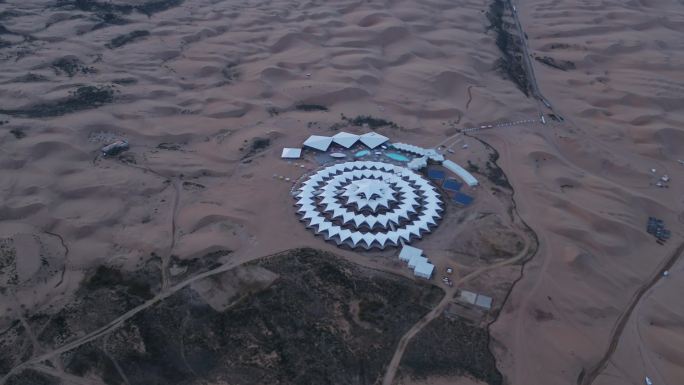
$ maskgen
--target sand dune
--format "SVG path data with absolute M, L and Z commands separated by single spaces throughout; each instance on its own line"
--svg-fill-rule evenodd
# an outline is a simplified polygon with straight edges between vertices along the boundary
M 295 179 L 315 164 L 305 161 L 304 168 L 279 160 L 282 147 L 298 146 L 309 134 L 332 135 L 344 116 L 370 115 L 396 123 L 399 128 L 381 127 L 377 131 L 393 139 L 431 147 L 463 128 L 539 117 L 538 102 L 523 95 L 496 67 L 500 54 L 486 14 L 490 2 L 430 0 L 295 2 L 268 0 L 222 1 L 194 0 L 151 6 L 144 0 L 83 6 L 83 2 L 6 1 L 0 4 L 0 96 L 0 238 L 25 257 L 16 266 L 19 282 L 12 290 L 16 298 L 0 294 L 0 329 L 20 303 L 28 313 L 44 311 L 71 298 L 87 271 L 108 262 L 132 270 L 173 257 L 188 260 L 219 249 L 232 251 L 222 260 L 244 260 L 299 246 L 333 248 L 304 229 L 293 214 L 289 183 L 272 175 Z M 612 330 L 633 295 L 682 240 L 684 169 L 676 160 L 684 158 L 684 44 L 684 12 L 677 1 L 605 1 L 533 0 L 517 3 L 532 55 L 572 62 L 576 68 L 563 71 L 533 60 L 541 89 L 565 122 L 509 126 L 473 133 L 499 150 L 500 163 L 514 189 L 518 211 L 538 235 L 541 245 L 490 330 L 499 368 L 508 384 L 576 384 L 579 376 L 600 360 L 610 343 Z M 610 362 L 594 384 L 640 383 L 647 374 L 661 383 L 675 383 L 683 377 L 681 278 L 658 282 L 634 309 Z M 648 216 L 664 218 L 674 237 L 662 247 L 643 231 Z M 100 147 L 116 139 L 128 139 L 132 148 L 120 158 L 102 158 Z M 498 277 L 517 275 L 522 265 L 494 271 L 473 286 L 500 290 Z M 467 378 L 429 378 L 421 383 L 475 383 Z M 348 258 L 370 265 L 382 259 L 340 251 Z M 672 177 L 668 190 L 653 186 L 663 173 Z M 298 104 L 317 104 L 328 111 L 297 111 Z M 463 162 L 481 155 L 465 149 L 456 155 Z M 44 250 L 50 268 L 38 264 L 35 250 Z M 683 273 L 681 262 L 673 268 L 672 278 Z M 362 134 L 362 127 L 345 128 Z
M 546 250 L 526 268 L 525 277 L 516 288 L 507 313 L 497 321 L 493 330 L 507 350 L 502 349 L 503 367 L 510 367 L 512 383 L 575 383 L 582 370 L 586 373 L 608 347 L 607 336 L 630 297 L 653 273 L 659 261 L 672 252 L 674 245 L 659 248 L 643 231 L 645 218 L 651 215 L 662 217 L 675 228 L 681 226 L 677 216 L 683 207 L 675 191 L 654 188 L 653 184 L 662 173 L 681 175 L 680 151 L 675 148 L 682 131 L 678 128 L 683 120 L 681 81 L 676 69 L 684 62 L 680 43 L 671 37 L 682 21 L 681 7 L 672 2 L 584 2 L 540 1 L 520 5 L 519 9 L 534 54 L 575 62 L 576 70 L 560 71 L 536 62 L 537 75 L 544 93 L 564 117 L 570 117 L 572 129 L 559 131 L 547 139 L 552 146 L 544 151 L 531 152 L 524 158 L 534 161 L 538 169 L 532 182 L 553 192 L 533 193 L 535 201 L 542 199 L 549 221 L 538 220 L 548 229 L 542 237 Z M 660 343 L 649 345 L 633 336 L 649 329 L 654 335 L 661 332 L 649 326 L 642 326 L 641 332 L 629 325 L 623 333 L 611 362 L 594 383 L 641 383 L 647 374 L 657 383 L 676 382 L 681 376 L 681 364 L 671 360 L 655 361 L 661 352 L 675 353 Z M 525 316 L 522 309 L 541 308 L 554 316 L 548 320 Z M 560 361 L 541 368 L 539 363 L 549 351 Z M 682 324 L 682 314 L 660 313 L 675 325 Z M 646 316 L 639 304 L 630 318 L 630 325 Z M 518 151 L 511 149 L 511 168 L 521 170 L 516 164 Z M 668 290 L 658 284 L 651 292 L 665 294 Z M 526 191 L 525 182 L 514 178 L 512 183 Z M 551 186 L 565 185 L 560 194 Z M 514 139 L 504 138 L 504 142 L 517 143 Z M 677 335 L 678 326 L 668 330 Z

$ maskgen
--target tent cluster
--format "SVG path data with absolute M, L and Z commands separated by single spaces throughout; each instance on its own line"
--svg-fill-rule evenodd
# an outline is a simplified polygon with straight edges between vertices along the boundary
M 393 143 L 392 147 L 399 150 L 423 157 L 426 157 L 432 161 L 440 163 L 444 161 L 445 159 L 443 155 L 439 153 L 434 149 L 428 149 L 421 147 L 409 144 L 403 143 Z
M 374 132 L 370 132 L 360 135 L 358 135 L 342 131 L 331 137 L 327 136 L 313 135 L 306 139 L 303 144 L 306 147 L 312 148 L 321 151 L 327 151 L 332 142 L 345 148 L 349 148 L 356 144 L 359 140 L 360 141 L 369 148 L 373 149 L 388 141 L 388 138 L 380 134 Z
M 295 194 L 296 202 L 301 219 L 316 233 L 340 245 L 345 244 L 352 248 L 378 248 L 383 249 L 387 246 L 396 246 L 402 242 L 410 242 L 428 232 L 436 225 L 443 209 L 439 194 L 431 184 L 419 175 L 406 168 L 387 163 L 371 161 L 355 161 L 335 164 L 322 169 L 309 177 Z
M 421 278 L 430 279 L 434 270 L 434 265 L 429 262 L 427 258 L 423 256 L 423 250 L 408 245 L 404 245 L 399 255 L 399 259 L 408 264 L 408 267 L 414 271 L 414 275 Z
M 429 149 L 405 143 L 393 143 L 391 146 L 396 149 L 419 156 L 407 164 L 408 167 L 413 170 L 418 170 L 427 166 L 427 160 L 442 164 L 446 168 L 454 173 L 462 179 L 468 186 L 473 187 L 478 185 L 477 179 L 470 173 L 462 167 L 452 161 L 447 159 L 441 154 L 434 149 Z

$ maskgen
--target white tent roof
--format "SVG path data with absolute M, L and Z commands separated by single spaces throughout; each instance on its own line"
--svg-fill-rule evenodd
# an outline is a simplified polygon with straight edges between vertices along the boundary
M 415 256 L 408 261 L 408 267 L 412 269 L 415 269 L 415 267 L 422 263 L 428 263 L 428 262 L 427 258 L 420 256 Z
M 403 261 L 407 262 L 414 257 L 420 257 L 422 254 L 422 250 L 408 245 L 404 245 L 399 255 L 399 259 Z
M 301 148 L 283 148 L 281 158 L 295 159 L 300 158 L 301 154 Z
M 373 132 L 369 132 L 360 136 L 360 141 L 370 148 L 373 149 L 377 147 L 386 142 L 389 138 L 377 133 Z
M 443 162 L 443 166 L 456 174 L 470 187 L 477 186 L 478 182 L 476 178 L 470 173 L 462 167 L 454 162 L 450 160 L 446 160 Z
M 488 296 L 482 294 L 478 294 L 475 304 L 481 307 L 488 309 L 490 309 L 492 304 L 492 298 Z
M 427 165 L 427 156 L 423 156 L 421 157 L 415 158 L 410 161 L 407 163 L 407 167 L 412 170 L 419 170 L 426 167 Z
M 359 135 L 349 133 L 344 131 L 340 132 L 332 137 L 333 141 L 338 144 L 346 148 L 349 148 L 355 144 L 359 139 Z
M 326 151 L 332 142 L 333 138 L 326 136 L 313 135 L 306 139 L 303 144 L 308 147 L 316 149 L 322 151 Z
M 424 156 L 436 162 L 440 163 L 444 161 L 445 159 L 443 155 L 438 153 L 435 149 L 428 149 L 410 144 L 402 143 L 393 143 L 391 146 L 399 150 L 414 154 L 420 156 Z
M 397 245 L 400 239 L 410 241 L 412 237 L 420 238 L 424 232 L 429 232 L 430 226 L 435 225 L 442 211 L 438 191 L 420 176 L 402 167 L 380 162 L 351 161 L 329 166 L 310 176 L 301 186 L 295 195 L 297 211 L 310 229 L 339 244 L 347 243 L 354 247 L 363 247 L 368 248 L 376 246 L 383 248 L 389 245 Z M 357 207 L 370 207 L 373 214 L 369 215 L 342 205 L 339 198 L 355 201 Z M 375 208 L 386 205 L 385 200 L 397 202 L 393 209 L 384 213 L 377 212 Z M 415 215 L 419 215 L 409 223 L 399 226 L 403 218 L 407 220 Z M 367 226 L 370 231 L 362 232 L 360 226 Z M 411 246 L 406 246 L 404 250 L 410 250 Z M 417 202 L 420 194 L 421 204 Z
M 399 150 L 411 153 L 417 155 L 421 156 L 425 156 L 425 150 L 424 148 L 409 144 L 403 143 L 392 143 L 392 145 L 391 146 Z
M 419 262 L 415 267 L 414 271 L 414 275 L 422 278 L 429 279 L 430 279 L 434 270 L 434 265 L 430 263 L 426 262 Z

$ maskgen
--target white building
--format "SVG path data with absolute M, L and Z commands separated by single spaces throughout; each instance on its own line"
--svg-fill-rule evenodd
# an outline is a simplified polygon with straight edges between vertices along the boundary
M 281 158 L 288 159 L 297 159 L 301 157 L 301 148 L 283 148 Z
M 417 257 L 421 257 L 423 253 L 421 249 L 407 245 L 404 245 L 399 255 L 399 259 L 404 262 L 409 262 L 412 258 Z
M 423 263 L 428 263 L 428 259 L 424 257 L 420 256 L 418 256 L 411 258 L 408 262 L 408 267 L 411 269 L 415 269 L 416 267 L 417 266 Z
M 371 149 L 373 149 L 379 146 L 388 141 L 389 138 L 377 133 L 373 132 L 369 132 L 360 136 L 361 142 Z
M 360 136 L 343 131 L 338 133 L 332 137 L 334 143 L 338 144 L 346 148 L 350 148 L 359 140 Z
M 426 156 L 421 156 L 423 157 L 418 157 L 413 159 L 407 163 L 407 167 L 410 169 L 415 171 L 420 170 L 426 167 L 427 167 L 427 161 L 428 157 Z
M 477 179 L 470 173 L 462 167 L 454 162 L 450 160 L 445 160 L 442 164 L 443 166 L 453 172 L 463 180 L 468 186 L 473 187 L 478 185 Z
M 432 276 L 434 269 L 434 265 L 428 262 L 422 262 L 418 264 L 417 264 L 415 268 L 414 269 L 414 275 L 418 277 L 426 279 L 430 279 Z
M 327 151 L 329 147 L 333 140 L 331 137 L 326 136 L 312 135 L 304 141 L 303 145 L 307 147 L 313 148 L 320 151 Z

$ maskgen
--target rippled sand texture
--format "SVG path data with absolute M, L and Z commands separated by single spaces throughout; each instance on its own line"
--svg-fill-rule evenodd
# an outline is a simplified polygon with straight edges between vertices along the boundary
M 676 161 L 684 158 L 684 43 L 681 32 L 684 28 L 684 5 L 675 1 L 524 1 L 518 5 L 533 54 L 576 63 L 576 70 L 561 71 L 535 61 L 536 74 L 546 97 L 569 123 L 541 135 L 524 138 L 509 136 L 495 139 L 509 158 L 509 169 L 524 211 L 528 211 L 532 227 L 540 231 L 542 250 L 530 264 L 498 321 L 492 326 L 493 334 L 500 343 L 500 364 L 514 384 L 575 384 L 583 369 L 587 378 L 593 366 L 608 355 L 607 367 L 596 372 L 595 384 L 638 384 L 648 375 L 656 383 L 679 383 L 684 377 L 684 317 L 674 292 L 684 270 L 684 262 L 679 261 L 673 269 L 675 276 L 656 283 L 637 303 L 623 331 L 615 333 L 619 320 L 638 291 L 681 243 L 683 166 Z M 659 246 L 645 231 L 647 216 L 662 217 L 675 234 L 665 246 Z M 652 185 L 665 173 L 673 178 L 669 189 L 659 189 Z M 610 342 L 617 343 L 614 354 L 609 352 Z
M 45 305 L 54 297 L 74 291 L 86 269 L 108 261 L 135 269 L 149 260 L 166 265 L 171 255 L 188 258 L 221 248 L 235 251 L 234 257 L 254 257 L 300 245 L 326 246 L 299 225 L 291 210 L 290 183 L 272 179 L 273 174 L 297 178 L 303 171 L 278 159 L 282 146 L 297 146 L 308 134 L 332 134 L 328 127 L 340 121 L 340 115 L 372 114 L 404 126 L 402 130 L 385 128 L 381 132 L 396 139 L 431 145 L 456 132 L 446 122 L 472 123 L 534 114 L 533 104 L 494 70 L 499 53 L 487 28 L 485 1 L 450 2 L 442 1 L 355 2 L 351 1 L 317 2 L 268 1 L 220 2 L 196 0 L 173 3 L 115 2 L 109 3 L 10 1 L 0 4 L 1 35 L 0 110 L 4 126 L 0 127 L 0 214 L 8 222 L 4 237 L 25 233 L 24 223 L 43 238 L 45 230 L 62 236 L 67 246 L 64 274 L 57 269 L 37 286 L 22 282 L 17 289 L 27 309 Z M 97 151 L 103 144 L 124 137 L 132 144 L 122 161 L 101 158 Z M 291 108 L 300 102 L 326 105 L 330 112 L 298 112 Z M 270 146 L 256 156 L 248 151 L 254 137 L 270 139 Z M 11 301 L 2 301 L 7 310 Z
M 393 139 L 434 146 L 461 127 L 537 117 L 536 105 L 494 69 L 499 54 L 492 32 L 487 32 L 486 1 L 295 2 L 291 1 L 216 2 L 193 0 L 153 7 L 144 2 L 114 2 L 106 9 L 77 9 L 69 2 L 8 0 L 0 5 L 0 160 L 0 239 L 12 238 L 23 256 L 49 249 L 49 270 L 33 259 L 22 264 L 14 298 L 0 297 L 0 314 L 21 302 L 28 311 L 49 305 L 76 289 L 85 270 L 108 261 L 134 269 L 149 261 L 166 265 L 171 255 L 189 259 L 217 249 L 232 249 L 231 259 L 246 259 L 301 245 L 332 248 L 302 228 L 293 213 L 288 183 L 271 178 L 275 174 L 296 178 L 302 171 L 279 160 L 282 146 L 297 146 L 309 134 L 332 134 L 328 128 L 345 116 L 368 114 L 398 123 L 404 129 L 379 130 Z M 681 2 L 533 0 L 517 4 L 533 54 L 574 62 L 576 69 L 563 71 L 534 62 L 540 87 L 565 120 L 565 124 L 516 126 L 474 133 L 494 145 L 501 154 L 500 163 L 512 183 L 519 212 L 540 237 L 540 252 L 528 265 L 491 331 L 500 369 L 510 384 L 574 384 L 606 355 L 616 323 L 635 294 L 682 241 L 684 168 L 675 160 L 684 158 L 684 38 L 684 12 Z M 598 371 L 595 384 L 639 383 L 646 374 L 668 385 L 684 378 L 683 323 L 677 283 L 662 280 L 654 285 L 635 306 L 605 369 Z M 660 216 L 673 231 L 673 239 L 661 247 L 644 230 L 649 215 Z M 127 138 L 132 145 L 122 161 L 100 158 L 98 148 L 115 138 Z M 303 112 L 292 109 L 298 103 L 324 104 L 330 112 Z M 251 154 L 249 147 L 255 137 L 270 139 L 270 146 Z M 669 190 L 651 186 L 663 172 L 673 177 Z M 684 272 L 681 261 L 672 270 L 671 279 Z

